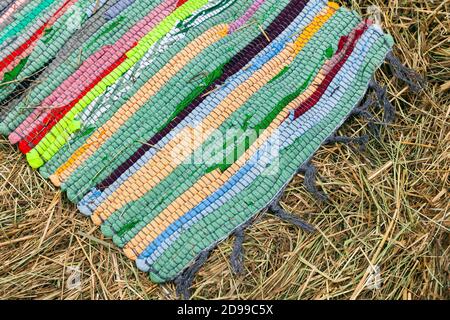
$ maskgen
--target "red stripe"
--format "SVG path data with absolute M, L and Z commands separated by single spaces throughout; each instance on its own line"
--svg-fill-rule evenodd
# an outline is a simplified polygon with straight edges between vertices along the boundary
M 321 98 L 324 94 L 337 73 L 339 72 L 352 53 L 355 47 L 357 42 L 368 28 L 368 24 L 365 24 L 364 27 L 355 31 L 355 36 L 346 51 L 344 55 L 338 63 L 336 63 L 330 72 L 327 74 L 322 82 L 316 90 L 307 100 L 300 104 L 300 106 L 295 109 L 294 114 L 294 120 L 300 117 L 314 106 Z M 339 42 L 337 54 L 338 54 L 344 49 L 345 45 L 348 40 L 348 36 L 341 37 Z
M 41 27 L 24 43 L 18 48 L 6 57 L 0 62 L 0 73 L 13 62 L 15 58 L 20 56 L 35 42 L 41 37 L 47 27 L 52 26 L 48 23 L 55 17 L 58 16 L 71 0 L 66 0 L 66 1 L 46 23 Z
M 72 1 L 73 0 L 66 0 L 66 1 L 55 13 L 50 19 L 50 20 L 54 18 L 55 17 L 56 17 L 64 10 L 68 3 Z
M 19 146 L 20 151 L 25 154 L 32 150 L 45 136 L 76 104 L 98 84 L 101 80 L 107 76 L 121 64 L 126 60 L 127 56 L 125 54 L 117 60 L 107 69 L 97 77 L 96 77 L 94 81 L 79 94 L 76 99 L 69 104 L 65 106 L 52 109 L 50 113 L 44 118 L 42 122 L 35 127 L 24 139 L 20 141 Z
M 185 4 L 188 0 L 179 0 L 176 7 L 178 8 L 179 7 Z
M 45 24 L 35 32 L 27 41 L 14 51 L 6 57 L 0 62 L 0 72 L 1 72 L 12 63 L 15 59 L 17 57 L 21 55 L 37 40 L 38 40 L 45 30 L 47 26 L 47 24 Z

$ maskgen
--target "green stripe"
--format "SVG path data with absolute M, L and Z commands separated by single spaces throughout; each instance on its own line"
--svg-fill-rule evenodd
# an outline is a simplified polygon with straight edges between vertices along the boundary
M 40 15 L 50 6 L 56 1 L 54 0 L 42 0 L 30 13 L 24 12 L 23 18 L 16 23 L 8 26 L 5 30 L 4 34 L 0 36 L 0 45 L 6 40 L 20 33 L 32 22 Z
M 203 83 L 195 88 L 176 108 L 175 110 L 166 122 L 162 126 L 157 129 L 158 132 L 162 130 L 169 125 L 172 120 L 174 119 L 187 107 L 207 88 L 215 81 L 222 76 L 224 66 L 230 61 L 228 60 L 216 69 L 207 75 L 202 81 Z
M 212 72 L 217 69 L 248 43 L 258 34 L 257 27 L 252 28 L 230 35 L 207 48 L 173 77 L 152 97 L 109 139 L 96 151 L 94 155 L 85 161 L 82 166 L 75 171 L 63 186 L 71 186 L 68 190 L 69 198 L 83 196 L 83 191 L 101 181 L 109 175 L 114 167 L 121 164 L 127 159 L 146 141 L 156 133 L 161 124 L 167 121 L 181 102 L 196 88 L 197 84 L 188 81 L 197 75 Z M 233 21 L 246 11 L 247 6 L 239 6 L 240 12 L 231 12 L 227 10 L 213 25 L 226 21 Z M 195 40 L 199 35 L 207 30 L 204 25 L 200 34 L 190 34 L 190 42 Z M 102 160 L 104 155 L 108 155 L 108 160 L 102 163 Z M 246 4 L 250 5 L 253 0 L 246 0 Z M 119 149 L 120 144 L 127 146 Z M 153 64 L 151 68 L 157 73 L 158 69 L 153 69 Z M 169 60 L 165 60 L 162 66 Z

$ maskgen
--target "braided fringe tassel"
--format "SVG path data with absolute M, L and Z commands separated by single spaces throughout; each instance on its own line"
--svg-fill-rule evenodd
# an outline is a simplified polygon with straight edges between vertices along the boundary
M 419 74 L 403 65 L 401 61 L 396 57 L 391 50 L 386 57 L 387 62 L 389 63 L 394 74 L 398 78 L 405 82 L 410 88 L 413 92 L 418 93 L 422 90 L 426 88 L 426 80 L 421 76 Z
M 368 126 L 369 130 L 374 136 L 379 137 L 380 133 L 380 131 L 379 126 L 376 125 L 374 120 L 375 118 L 373 114 L 369 111 L 369 108 L 375 104 L 376 102 L 372 95 L 367 95 L 366 100 L 361 105 L 357 107 L 351 112 L 350 116 L 355 116 L 353 117 L 359 116 L 363 117 L 368 123 Z
M 377 83 L 373 78 L 369 84 L 369 88 L 373 90 L 375 93 L 377 98 L 380 105 L 384 110 L 384 123 L 392 123 L 395 119 L 395 109 L 389 100 L 387 91 L 386 87 L 383 87 Z
M 316 199 L 322 202 L 327 202 L 328 198 L 325 193 L 322 192 L 318 190 L 315 180 L 316 180 L 317 173 L 317 169 L 316 168 L 311 162 L 307 162 L 307 163 L 303 165 L 299 168 L 298 173 L 303 173 L 304 175 L 304 184 L 307 191 L 311 193 Z
M 374 91 L 377 101 L 370 95 L 367 95 L 366 101 L 353 110 L 350 116 L 362 116 L 368 121 L 369 131 L 377 137 L 379 137 L 380 129 L 374 122 L 374 116 L 368 109 L 377 102 L 384 110 L 384 124 L 392 123 L 395 119 L 395 109 L 389 100 L 386 87 L 382 86 L 372 79 L 369 84 L 369 89 Z M 426 80 L 414 71 L 404 66 L 391 50 L 386 57 L 386 60 L 389 64 L 395 76 L 406 83 L 413 92 L 419 92 L 426 87 Z M 363 136 L 355 138 L 351 137 L 346 137 L 332 136 L 325 142 L 326 144 L 339 143 L 346 144 L 355 143 L 359 146 L 359 151 L 364 151 L 368 140 L 368 136 Z
M 250 221 L 241 226 L 235 231 L 234 236 L 235 234 L 235 239 L 232 253 L 230 257 L 230 261 L 233 272 L 237 275 L 242 275 L 244 272 L 244 252 L 243 245 L 245 238 L 245 230 L 251 226 L 255 219 L 251 219 Z
M 184 300 L 190 299 L 191 295 L 191 289 L 193 281 L 200 268 L 204 265 L 208 258 L 212 250 L 206 250 L 201 253 L 193 264 L 188 268 L 181 273 L 174 281 L 176 285 L 176 292 L 179 298 L 186 299 Z
M 416 72 L 408 68 L 402 64 L 400 60 L 396 57 L 391 50 L 386 57 L 386 61 L 389 64 L 394 76 L 406 83 L 413 92 L 418 93 L 423 90 L 426 86 L 426 80 Z M 369 88 L 375 92 L 379 104 L 383 107 L 384 111 L 384 123 L 392 123 L 395 119 L 395 109 L 389 100 L 387 91 L 386 87 L 379 85 L 373 78 L 369 84 Z
M 359 137 L 355 137 L 339 136 L 334 135 L 326 140 L 324 144 L 332 144 L 339 143 L 347 145 L 349 145 L 353 143 L 358 145 L 358 150 L 362 152 L 363 151 L 365 151 L 366 147 L 367 144 L 369 140 L 369 136 L 368 135 L 364 135 Z
M 287 212 L 280 206 L 278 202 L 274 203 L 270 206 L 270 211 L 276 216 L 280 218 L 280 219 L 290 223 L 302 229 L 307 232 L 312 233 L 316 231 L 316 229 L 311 225 L 299 218 Z

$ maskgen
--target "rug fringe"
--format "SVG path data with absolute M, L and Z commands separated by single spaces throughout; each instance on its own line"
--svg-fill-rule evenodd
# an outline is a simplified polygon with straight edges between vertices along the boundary
M 376 102 L 372 95 L 368 94 L 366 99 L 365 99 L 364 103 L 362 103 L 357 107 L 353 109 L 350 115 L 354 117 L 359 116 L 363 117 L 367 122 L 368 126 L 369 132 L 377 138 L 380 136 L 380 128 L 379 126 L 375 124 L 375 118 L 373 114 L 369 111 L 369 108 L 375 104 Z
M 194 279 L 200 268 L 204 265 L 208 258 L 212 250 L 205 250 L 201 252 L 193 264 L 183 271 L 174 281 L 176 285 L 176 292 L 179 298 L 187 300 L 191 298 L 191 289 Z
M 237 229 L 234 234 L 235 236 L 235 240 L 233 245 L 233 249 L 230 257 L 230 261 L 232 269 L 234 274 L 238 275 L 242 275 L 244 272 L 244 252 L 243 245 L 245 238 L 245 232 L 251 224 L 251 222 L 248 222 Z
M 329 199 L 328 198 L 325 193 L 322 192 L 318 190 L 315 180 L 317 175 L 317 170 L 315 166 L 310 162 L 307 162 L 299 168 L 298 173 L 304 173 L 304 184 L 307 191 L 311 193 L 315 198 L 321 202 L 325 202 Z
M 417 93 L 425 89 L 427 84 L 425 79 L 415 71 L 403 65 L 399 58 L 395 56 L 391 50 L 386 56 L 386 60 L 389 64 L 395 76 L 405 82 L 413 92 Z
M 394 107 L 389 100 L 387 91 L 386 87 L 382 86 L 373 79 L 372 79 L 369 84 L 369 88 L 372 89 L 375 93 L 379 104 L 384 110 L 384 124 L 391 123 L 395 120 L 395 109 Z
M 270 205 L 269 209 L 275 216 L 300 228 L 307 232 L 312 233 L 316 231 L 314 227 L 303 220 L 294 215 L 287 212 L 280 206 L 278 202 L 275 202 Z
M 325 141 L 325 144 L 334 144 L 338 143 L 348 145 L 351 147 L 351 144 L 355 144 L 358 145 L 358 151 L 362 152 L 366 150 L 366 147 L 369 141 L 369 137 L 368 135 L 364 135 L 359 137 L 355 137 L 341 136 L 333 135 Z

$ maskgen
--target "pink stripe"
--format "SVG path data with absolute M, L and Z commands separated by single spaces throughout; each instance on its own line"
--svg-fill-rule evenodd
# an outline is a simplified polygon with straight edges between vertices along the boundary
M 27 48 L 27 50 L 20 55 L 15 57 L 15 59 L 4 69 L 0 72 L 0 79 L 3 79 L 4 75 L 8 72 L 12 71 L 20 62 L 23 58 L 25 58 L 31 54 L 38 43 L 40 39 L 37 39 L 32 45 Z M 71 0 L 66 3 L 66 8 L 61 8 L 64 10 L 59 10 L 47 23 L 47 28 L 51 27 L 65 12 L 68 8 L 67 6 L 71 6 L 75 4 L 78 0 Z
M 4 12 L 2 16 L 0 18 L 0 25 L 4 22 L 13 14 L 14 14 L 17 9 L 21 6 L 27 2 L 27 0 L 17 0 L 8 10 Z
M 246 13 L 237 20 L 235 22 L 231 23 L 229 29 L 229 33 L 233 33 L 234 32 L 246 24 L 249 20 L 256 12 L 259 8 L 265 1 L 266 0 L 256 0 L 252 5 L 246 12 Z
M 29 47 L 28 47 L 26 51 L 20 55 L 15 57 L 15 59 L 4 69 L 0 72 L 0 79 L 3 79 L 6 73 L 10 72 L 11 71 L 19 64 L 22 59 L 30 55 L 34 49 L 36 45 L 36 43 L 33 43 L 33 45 Z
M 176 8 L 177 0 L 167 0 L 149 13 L 147 16 L 136 24 L 113 45 L 108 45 L 103 47 L 91 56 L 82 64 L 78 70 L 67 79 L 48 97 L 42 102 L 41 107 L 37 107 L 28 117 L 9 137 L 11 143 L 16 143 L 29 134 L 38 124 L 42 122 L 51 111 L 50 107 L 55 108 L 61 107 L 68 104 L 79 96 L 99 75 L 103 73 L 109 68 L 139 40 L 149 32 Z

